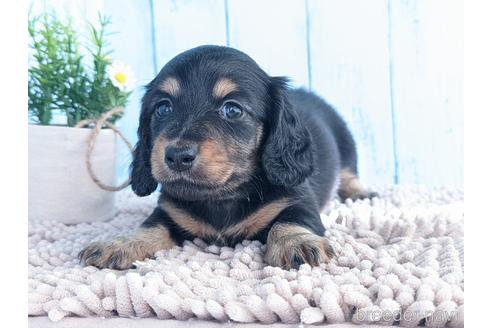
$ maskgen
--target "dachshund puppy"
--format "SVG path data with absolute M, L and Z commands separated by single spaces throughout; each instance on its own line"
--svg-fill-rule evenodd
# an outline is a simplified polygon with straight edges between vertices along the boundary
M 119 238 L 107 243 L 93 243 L 79 254 L 83 263 L 101 268 L 126 269 L 132 267 L 134 261 L 153 256 L 156 251 L 170 248 L 197 237 L 219 245 L 232 245 L 244 239 L 257 239 L 266 244 L 265 262 L 270 265 L 290 269 L 305 263 L 315 266 L 330 259 L 334 253 L 324 237 L 324 228 L 320 219 L 320 210 L 337 192 L 341 199 L 371 196 L 362 188 L 357 175 L 357 157 L 355 143 L 345 123 L 332 107 L 312 93 L 299 89 L 293 90 L 288 87 L 286 78 L 268 76 L 249 56 L 232 48 L 217 46 L 202 46 L 187 51 L 172 59 L 146 87 L 139 122 L 138 139 L 131 168 L 131 187 L 138 196 L 147 196 L 162 186 L 157 208 L 133 235 Z

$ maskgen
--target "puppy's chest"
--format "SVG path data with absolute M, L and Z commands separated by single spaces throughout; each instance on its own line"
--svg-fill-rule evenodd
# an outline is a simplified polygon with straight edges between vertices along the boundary
M 160 204 L 161 208 L 165 211 L 177 227 L 185 234 L 200 238 L 210 243 L 214 243 L 220 245 L 232 245 L 244 239 L 253 239 L 270 225 L 283 210 L 289 206 L 289 200 L 286 198 L 282 198 L 261 204 L 252 209 L 248 209 L 229 207 L 208 209 L 194 210 L 167 200 L 163 200 Z

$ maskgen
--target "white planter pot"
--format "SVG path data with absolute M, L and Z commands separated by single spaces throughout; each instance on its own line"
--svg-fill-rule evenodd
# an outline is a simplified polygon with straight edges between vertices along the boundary
M 69 127 L 29 125 L 28 134 L 28 212 L 29 220 L 56 220 L 63 223 L 70 224 L 99 221 L 110 219 L 114 214 L 115 193 L 102 190 L 91 179 L 86 164 L 87 139 L 91 133 L 90 129 Z M 98 136 L 92 155 L 93 170 L 102 182 L 113 185 L 115 177 L 116 140 L 114 132 L 109 130 L 102 130 Z

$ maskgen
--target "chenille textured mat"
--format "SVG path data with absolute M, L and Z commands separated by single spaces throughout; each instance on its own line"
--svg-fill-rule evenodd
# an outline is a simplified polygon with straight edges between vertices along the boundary
M 322 218 L 327 229 L 326 234 L 338 255 L 328 264 L 313 268 L 303 264 L 300 269 L 287 271 L 265 265 L 263 259 L 264 245 L 256 241 L 245 241 L 233 248 L 208 245 L 199 240 L 168 250 L 156 252 L 156 258 L 136 263 L 136 269 L 120 271 L 79 266 L 77 253 L 92 240 L 108 240 L 117 235 L 132 233 L 156 205 L 156 195 L 141 199 L 126 191 L 118 195 L 118 212 L 113 220 L 89 224 L 67 225 L 51 221 L 29 222 L 29 316 L 47 316 L 55 322 L 67 316 L 96 317 L 153 317 L 183 320 L 193 318 L 222 321 L 269 323 L 335 323 L 348 322 L 385 325 L 444 327 L 464 327 L 463 224 L 463 194 L 460 190 L 438 189 L 428 190 L 417 187 L 390 187 L 378 190 L 380 198 L 344 202 L 332 201 Z

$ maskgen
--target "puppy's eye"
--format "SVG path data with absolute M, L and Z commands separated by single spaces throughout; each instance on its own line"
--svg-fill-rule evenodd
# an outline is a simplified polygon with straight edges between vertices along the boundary
M 229 101 L 224 104 L 220 110 L 220 114 L 225 118 L 230 119 L 236 119 L 242 116 L 243 111 L 240 105 L 234 102 Z
M 161 118 L 171 113 L 173 110 L 171 102 L 169 100 L 165 100 L 161 102 L 156 106 L 155 115 L 159 118 Z

